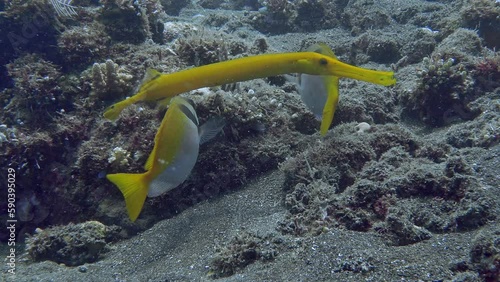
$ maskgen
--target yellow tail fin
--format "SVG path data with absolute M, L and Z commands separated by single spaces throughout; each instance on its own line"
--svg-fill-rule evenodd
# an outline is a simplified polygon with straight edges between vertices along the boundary
M 106 176 L 108 180 L 115 184 L 120 190 L 125 198 L 127 210 L 130 218 L 133 223 L 136 220 L 140 213 L 143 207 L 148 191 L 148 183 L 145 182 L 144 174 L 130 174 L 121 173 L 117 174 L 110 174 Z

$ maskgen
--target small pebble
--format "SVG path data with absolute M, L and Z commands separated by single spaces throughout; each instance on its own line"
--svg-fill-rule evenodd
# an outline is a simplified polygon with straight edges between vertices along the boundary
M 358 133 L 363 133 L 368 131 L 372 128 L 371 127 L 368 123 L 364 122 L 362 122 L 357 125 L 356 124 L 357 132 Z
M 78 269 L 79 272 L 86 273 L 88 269 L 86 266 L 79 266 Z

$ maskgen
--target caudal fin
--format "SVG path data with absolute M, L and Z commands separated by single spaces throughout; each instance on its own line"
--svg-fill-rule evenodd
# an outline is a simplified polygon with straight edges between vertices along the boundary
M 113 121 L 117 119 L 122 111 L 129 105 L 133 103 L 128 100 L 131 98 L 124 100 L 112 105 L 106 109 L 103 115 L 106 119 Z
M 144 180 L 144 174 L 130 174 L 120 173 L 118 174 L 110 174 L 106 176 L 108 180 L 115 184 L 120 190 L 125 198 L 127 210 L 129 215 L 130 220 L 133 222 L 137 219 L 142 209 L 147 195 L 148 189 L 148 184 Z

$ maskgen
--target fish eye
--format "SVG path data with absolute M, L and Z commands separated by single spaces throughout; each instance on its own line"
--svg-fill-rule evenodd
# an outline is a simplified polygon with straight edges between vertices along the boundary
M 328 63 L 328 62 L 325 58 L 321 58 L 319 61 L 320 65 L 327 65 Z

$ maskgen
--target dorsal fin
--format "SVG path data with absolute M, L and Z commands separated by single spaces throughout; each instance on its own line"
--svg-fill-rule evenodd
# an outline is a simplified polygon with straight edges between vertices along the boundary
M 144 168 L 147 172 L 148 171 L 152 168 L 153 164 L 156 154 L 156 150 L 158 146 L 155 145 L 159 143 L 159 141 L 163 124 L 163 120 L 162 119 L 162 123 L 155 136 L 154 141 L 154 145 L 153 149 L 148 157 L 148 158 L 144 166 Z M 165 114 L 166 116 L 166 113 Z
M 190 99 L 182 97 L 175 97 L 176 100 L 179 108 L 182 113 L 198 127 L 199 125 L 199 121 L 196 112 L 194 108 L 194 102 Z
M 153 150 L 148 157 L 148 158 L 145 164 L 144 169 L 147 171 L 149 171 L 152 167 L 154 159 L 154 154 L 155 156 L 154 148 Z
M 333 58 L 337 59 L 334 53 L 328 45 L 324 43 L 318 43 L 311 45 L 307 50 L 307 51 L 319 53 Z
M 153 69 L 149 69 L 147 70 L 142 82 L 143 84 L 145 83 L 153 80 L 160 76 L 162 74 L 158 71 Z
M 150 82 L 156 79 L 162 75 L 159 71 L 152 69 L 148 69 L 145 74 L 141 82 L 136 88 L 134 91 L 135 92 L 139 92 L 142 90 L 144 90 L 144 86 L 145 86 Z

